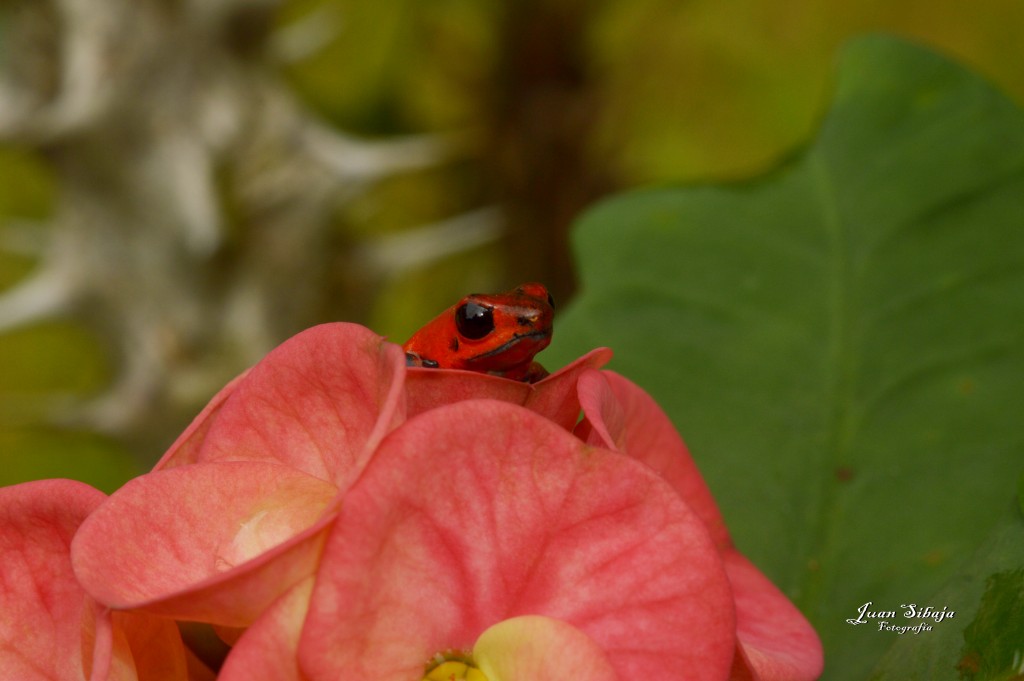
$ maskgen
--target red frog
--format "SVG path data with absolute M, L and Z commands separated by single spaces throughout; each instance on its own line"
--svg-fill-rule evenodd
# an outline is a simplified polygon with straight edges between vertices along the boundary
M 508 292 L 497 294 L 470 294 L 418 330 L 404 345 L 407 365 L 417 367 L 458 369 L 474 371 L 532 383 L 546 376 L 548 372 L 532 358 L 550 343 L 553 327 L 553 299 L 544 286 L 538 283 L 526 283 Z

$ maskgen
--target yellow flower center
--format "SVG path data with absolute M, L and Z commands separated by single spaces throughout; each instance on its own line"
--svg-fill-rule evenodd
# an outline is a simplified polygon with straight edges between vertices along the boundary
M 429 670 L 422 681 L 488 681 L 485 674 L 471 663 L 459 660 L 444 660 Z

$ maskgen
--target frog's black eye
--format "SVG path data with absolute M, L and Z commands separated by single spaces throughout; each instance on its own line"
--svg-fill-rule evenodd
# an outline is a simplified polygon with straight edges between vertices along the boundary
M 470 301 L 459 306 L 455 312 L 456 327 L 460 335 L 471 340 L 478 340 L 484 338 L 494 330 L 494 323 L 492 309 Z
M 549 292 L 547 296 L 547 301 L 550 307 L 553 309 L 555 308 L 555 302 L 551 294 Z

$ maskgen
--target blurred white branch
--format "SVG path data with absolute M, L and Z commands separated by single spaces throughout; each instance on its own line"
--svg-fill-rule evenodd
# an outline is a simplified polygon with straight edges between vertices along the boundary
M 49 267 L 31 276 L 0 296 L 0 333 L 9 330 L 60 314 L 68 310 L 71 302 L 72 280 L 64 271 Z
M 336 7 L 325 5 L 315 9 L 302 17 L 278 29 L 271 38 L 270 47 L 273 54 L 284 63 L 295 62 L 308 57 L 322 49 L 341 34 L 343 27 L 343 20 Z
M 402 139 L 372 142 L 358 139 L 321 125 L 309 124 L 303 131 L 303 141 L 307 152 L 344 181 L 371 181 L 402 171 L 416 170 L 435 165 L 446 156 L 448 151 L 440 138 L 430 135 L 415 136 Z
M 120 433 L 144 433 L 171 408 L 191 410 L 222 383 L 308 321 L 322 304 L 323 282 L 340 260 L 330 247 L 338 203 L 358 195 L 383 177 L 437 165 L 452 154 L 450 140 L 425 136 L 368 142 L 326 126 L 297 102 L 260 57 L 272 49 L 293 58 L 324 45 L 340 31 L 341 17 L 314 14 L 273 37 L 269 20 L 277 0 L 17 0 L 4 16 L 13 62 L 0 64 L 0 137 L 37 148 L 50 165 L 58 186 L 58 203 L 42 250 L 8 225 L 0 246 L 42 252 L 35 275 L 0 296 L 0 331 L 63 313 L 83 320 L 107 341 L 119 371 L 107 393 L 78 413 L 95 427 Z M 485 210 L 383 240 L 362 252 L 374 273 L 411 267 L 494 238 L 501 225 L 495 210 Z
M 452 255 L 474 249 L 495 241 L 501 236 L 503 228 L 502 214 L 498 208 L 492 207 L 470 212 L 450 219 L 378 238 L 361 247 L 355 254 L 355 260 L 362 265 L 373 269 L 378 276 L 387 273 L 401 272 L 435 262 Z

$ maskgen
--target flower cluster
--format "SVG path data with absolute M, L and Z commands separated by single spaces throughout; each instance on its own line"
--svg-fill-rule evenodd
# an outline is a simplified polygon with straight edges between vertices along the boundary
M 0 490 L 0 677 L 15 679 L 152 679 L 433 681 L 464 678 L 490 681 L 672 679 L 814 679 L 821 672 L 822 651 L 816 634 L 795 607 L 733 547 L 715 502 L 670 421 L 647 394 L 621 376 L 600 369 L 611 353 L 597 349 L 535 385 L 464 371 L 406 368 L 401 348 L 354 324 L 328 324 L 293 337 L 219 392 L 153 469 L 108 497 L 78 482 L 63 480 L 30 483 Z M 216 676 L 184 648 L 174 620 L 208 622 L 232 648 Z

